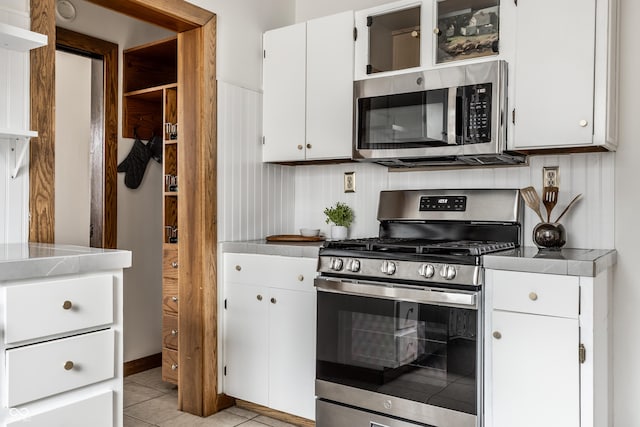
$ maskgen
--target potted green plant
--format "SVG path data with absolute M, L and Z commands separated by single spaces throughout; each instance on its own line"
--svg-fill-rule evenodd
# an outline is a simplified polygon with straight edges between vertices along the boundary
M 325 208 L 324 213 L 326 216 L 326 224 L 332 223 L 331 232 L 331 238 L 338 240 L 345 239 L 347 236 L 349 226 L 353 223 L 354 217 L 354 212 L 346 203 L 337 202 L 334 206 Z

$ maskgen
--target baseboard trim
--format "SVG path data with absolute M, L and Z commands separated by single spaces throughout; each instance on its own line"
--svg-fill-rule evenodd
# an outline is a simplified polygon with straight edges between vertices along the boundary
M 315 427 L 315 422 L 307 419 L 279 411 L 266 407 L 242 400 L 236 399 L 236 406 L 249 410 L 253 412 L 291 424 L 302 427 Z
M 124 377 L 158 367 L 162 367 L 162 353 L 155 354 L 138 359 L 130 361 L 124 363 L 123 367 L 123 371 Z

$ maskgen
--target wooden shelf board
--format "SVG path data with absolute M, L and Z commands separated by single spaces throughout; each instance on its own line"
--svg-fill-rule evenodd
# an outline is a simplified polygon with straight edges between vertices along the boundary
M 124 97 L 138 97 L 150 94 L 151 95 L 156 96 L 161 98 L 163 89 L 173 88 L 177 85 L 173 84 L 169 84 L 167 85 L 163 85 L 137 90 L 124 93 Z
M 174 197 L 178 196 L 178 192 L 176 191 L 173 192 L 169 191 L 165 191 L 164 194 L 166 196 L 174 196 Z
M 177 139 L 171 140 L 166 140 L 165 138 L 164 143 L 167 145 L 176 145 L 178 144 L 178 140 Z
M 0 23 L 0 47 L 21 52 L 26 52 L 30 50 L 44 46 L 48 44 L 48 36 L 4 23 Z

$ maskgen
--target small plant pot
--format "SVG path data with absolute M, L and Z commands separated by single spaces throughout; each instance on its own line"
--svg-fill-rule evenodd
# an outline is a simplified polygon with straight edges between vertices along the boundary
M 543 222 L 536 225 L 533 230 L 533 241 L 539 249 L 560 250 L 566 243 L 566 231 L 562 224 L 556 223 L 549 223 Z
M 347 238 L 348 231 L 348 227 L 342 226 L 332 225 L 331 228 L 331 239 L 334 240 L 343 240 Z

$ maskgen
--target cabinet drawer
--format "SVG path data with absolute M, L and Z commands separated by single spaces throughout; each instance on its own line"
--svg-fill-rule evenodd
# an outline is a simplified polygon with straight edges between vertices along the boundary
M 114 377 L 115 363 L 115 333 L 111 330 L 105 330 L 18 348 L 6 351 L 6 373 L 8 405 L 11 407 L 52 395 L 108 379 Z
M 174 315 L 164 314 L 163 317 L 163 347 L 176 350 L 178 349 L 178 317 Z
M 174 384 L 178 384 L 178 350 L 162 349 L 162 380 Z
M 317 258 L 286 257 L 270 255 L 242 254 L 228 253 L 224 255 L 224 282 L 248 284 L 257 284 L 287 289 L 315 291 L 313 281 L 316 275 L 317 263 Z
M 171 279 L 163 278 L 163 302 L 162 307 L 165 312 L 174 313 L 178 313 L 178 279 Z
M 69 404 L 52 410 L 37 414 L 32 414 L 28 412 L 24 412 L 24 420 L 19 417 L 14 421 L 7 423 L 7 427 L 19 426 L 40 427 L 85 427 L 90 424 L 93 427 L 112 427 L 117 424 L 114 421 L 114 410 L 113 406 L 114 398 L 114 393 L 111 391 L 105 393 Z
M 106 274 L 87 277 L 35 282 L 15 285 L 6 287 L 5 343 L 12 343 L 102 325 L 113 323 L 114 309 L 113 301 L 114 289 L 113 275 Z
M 493 271 L 493 309 L 571 318 L 578 318 L 579 312 L 579 277 L 531 273 L 524 273 L 508 271 Z
M 171 248 L 163 248 L 163 277 L 177 279 L 178 277 L 178 250 Z

